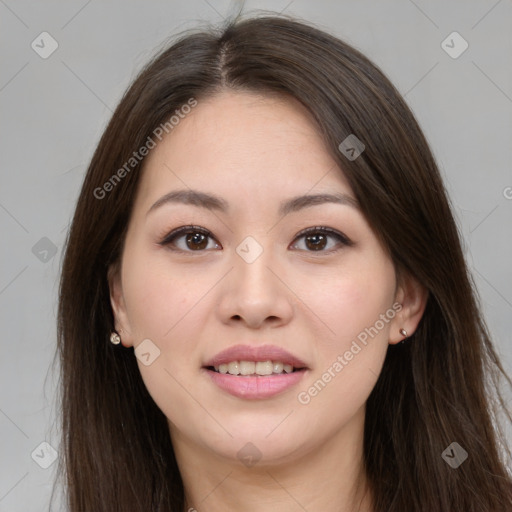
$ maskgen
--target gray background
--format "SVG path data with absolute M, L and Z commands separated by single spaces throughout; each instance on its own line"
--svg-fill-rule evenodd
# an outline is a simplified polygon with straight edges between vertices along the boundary
M 59 451 L 55 396 L 56 372 L 51 370 L 56 335 L 55 320 L 58 275 L 66 231 L 89 159 L 120 96 L 146 60 L 173 34 L 201 23 L 220 21 L 240 4 L 223 0 L 166 1 L 124 1 L 76 0 L 63 2 L 0 0 L 1 72 L 0 76 L 1 150 L 0 224 L 2 235 L 0 277 L 0 309 L 2 333 L 0 367 L 0 512 L 46 511 L 57 463 L 44 470 L 38 463 L 51 462 L 51 454 L 40 445 L 44 440 Z M 511 344 L 512 272 L 510 267 L 512 203 L 512 1 L 456 1 L 396 0 L 383 2 L 279 0 L 246 2 L 244 10 L 265 9 L 300 16 L 352 43 L 381 67 L 399 89 L 415 113 L 435 153 L 444 176 L 464 240 L 466 255 L 481 297 L 483 308 L 507 370 L 511 372 L 512 354 Z M 448 55 L 440 44 L 455 30 L 469 43 L 469 48 L 456 59 Z M 30 46 L 33 41 L 48 50 L 50 40 L 37 37 L 46 30 L 60 46 L 45 60 Z M 462 46 L 456 41 L 447 40 L 457 50 Z

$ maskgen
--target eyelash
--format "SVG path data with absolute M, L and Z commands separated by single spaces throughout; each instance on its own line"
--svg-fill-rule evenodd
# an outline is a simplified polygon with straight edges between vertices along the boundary
M 299 232 L 294 238 L 294 242 L 299 239 L 313 234 L 320 234 L 332 237 L 336 239 L 341 246 L 352 246 L 353 243 L 347 236 L 340 232 L 331 228 L 323 226 L 314 226 L 316 227 L 307 228 Z M 316 253 L 325 253 L 329 254 L 340 250 L 340 247 L 324 250 L 314 251 L 310 250 L 305 252 Z
M 211 232 L 199 226 L 190 225 L 177 228 L 166 235 L 158 244 L 162 246 L 171 246 L 179 237 L 189 234 L 202 234 L 214 240 L 215 240 Z M 298 239 L 314 234 L 320 234 L 329 236 L 335 238 L 343 246 L 352 246 L 353 242 L 342 233 L 330 228 L 322 226 L 308 228 L 303 230 L 296 235 L 294 239 L 294 244 L 295 246 Z M 305 250 L 305 251 L 313 254 L 318 253 L 332 253 L 341 249 L 339 248 L 330 248 L 332 249 L 313 251 L 315 250 Z M 210 249 L 191 250 L 189 249 L 185 250 L 171 247 L 171 250 L 192 253 L 202 253 Z

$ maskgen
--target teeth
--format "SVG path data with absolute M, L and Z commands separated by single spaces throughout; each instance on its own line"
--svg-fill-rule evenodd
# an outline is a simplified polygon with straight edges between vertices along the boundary
M 255 373 L 256 364 L 255 362 L 241 361 L 240 362 L 240 374 L 243 375 L 250 375 Z
M 265 361 L 256 362 L 250 361 L 233 361 L 227 364 L 222 364 L 214 367 L 214 370 L 222 374 L 241 375 L 245 376 L 250 375 L 268 376 L 274 374 L 292 373 L 294 369 L 292 365 L 283 363 L 278 361 L 272 361 L 269 360 Z
M 236 375 L 240 374 L 240 370 L 239 366 L 240 366 L 238 361 L 233 361 L 228 364 L 228 370 L 227 368 L 228 373 L 233 374 L 231 375 Z
M 271 375 L 273 372 L 273 365 L 272 361 L 267 361 L 263 362 L 257 362 L 255 366 L 255 373 L 262 376 L 267 375 Z
M 276 373 L 282 373 L 283 371 L 284 366 L 283 363 L 278 362 L 274 362 L 273 365 L 273 372 Z

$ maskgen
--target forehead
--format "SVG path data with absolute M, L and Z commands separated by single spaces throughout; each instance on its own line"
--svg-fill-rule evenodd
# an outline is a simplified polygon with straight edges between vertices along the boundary
M 285 195 L 305 194 L 312 189 L 316 192 L 339 191 L 350 194 L 350 188 L 341 170 L 329 153 L 309 112 L 296 100 L 286 97 L 265 96 L 244 92 L 224 92 L 207 99 L 198 101 L 197 106 L 178 123 L 146 157 L 140 191 L 142 199 L 149 201 L 174 188 L 187 187 L 212 191 L 230 198 L 237 193 L 241 198 L 249 189 L 254 196 L 264 195 L 267 200 L 279 200 Z

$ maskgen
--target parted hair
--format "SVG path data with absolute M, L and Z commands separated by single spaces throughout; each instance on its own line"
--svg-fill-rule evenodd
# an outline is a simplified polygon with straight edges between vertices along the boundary
M 437 164 L 416 119 L 397 90 L 379 68 L 355 48 L 323 30 L 288 16 L 239 16 L 220 27 L 193 30 L 179 36 L 144 67 L 123 96 L 105 130 L 87 169 L 66 243 L 59 292 L 57 355 L 61 371 L 62 446 L 59 466 L 70 512 L 183 512 L 185 506 L 183 485 L 171 442 L 166 418 L 151 398 L 141 378 L 133 348 L 115 347 L 108 341 L 115 324 L 109 298 L 108 269 L 119 262 L 144 159 L 132 168 L 106 197 L 99 199 L 95 193 L 147 140 L 154 130 L 192 97 L 199 101 L 225 90 L 248 91 L 294 98 L 307 108 L 330 153 L 344 173 L 367 220 L 399 270 L 415 277 L 429 293 L 426 308 L 417 330 L 404 345 L 389 346 L 381 374 L 368 399 L 364 431 L 364 462 L 376 512 L 500 512 L 512 510 L 511 476 L 507 468 L 511 456 L 499 417 L 512 423 L 500 386 L 512 384 L 501 364 L 481 314 L 476 290 L 461 250 L 461 240 Z M 365 151 L 355 160 L 346 159 L 338 147 L 351 133 L 364 143 Z M 469 454 L 467 460 L 456 469 L 447 464 L 441 453 L 455 441 Z

